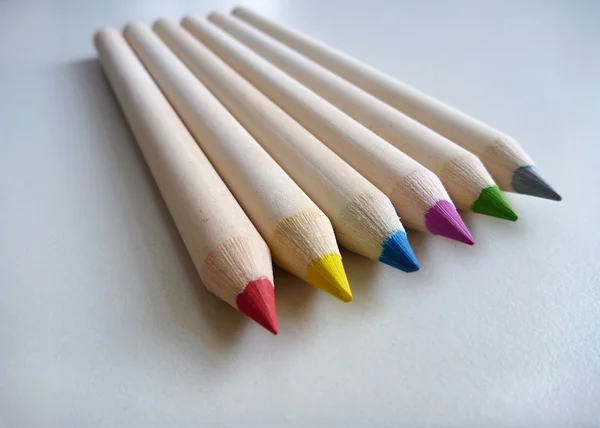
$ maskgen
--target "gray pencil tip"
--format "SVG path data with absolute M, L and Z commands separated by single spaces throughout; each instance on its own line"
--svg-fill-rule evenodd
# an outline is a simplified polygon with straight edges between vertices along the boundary
M 528 195 L 547 199 L 557 201 L 561 201 L 562 197 L 541 177 L 536 167 L 532 165 L 528 165 L 517 169 L 513 174 L 512 182 L 512 186 L 515 192 Z

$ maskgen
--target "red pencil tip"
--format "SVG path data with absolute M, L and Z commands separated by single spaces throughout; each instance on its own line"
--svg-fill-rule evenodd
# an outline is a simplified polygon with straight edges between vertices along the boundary
M 239 311 L 246 315 L 274 334 L 278 334 L 278 323 L 276 309 L 274 290 L 272 282 L 266 278 L 262 278 L 248 283 L 244 291 L 238 295 L 236 301 Z
M 455 207 L 452 203 L 443 200 L 437 202 L 434 206 L 430 208 L 425 217 L 425 223 L 428 230 L 435 235 L 440 235 L 472 246 L 475 242 L 467 227 L 462 220 Z

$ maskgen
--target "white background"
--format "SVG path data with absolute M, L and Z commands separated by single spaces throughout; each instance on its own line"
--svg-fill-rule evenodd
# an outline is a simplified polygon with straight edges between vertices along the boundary
M 235 4 L 228 1 L 1 1 L 0 9 L 0 426 L 33 428 L 64 427 L 347 427 L 585 427 L 600 426 L 600 312 L 599 221 L 600 3 L 595 1 L 306 0 L 247 2 L 256 9 L 334 45 L 502 129 L 520 141 L 564 199 L 561 203 L 508 195 L 521 219 L 515 224 L 479 215 L 464 215 L 478 243 L 473 248 L 418 232 L 410 235 L 423 270 L 410 275 L 346 252 L 344 258 L 356 301 L 345 305 L 277 269 L 276 290 L 281 333 L 275 338 L 204 290 L 95 58 L 91 36 L 102 25 L 121 26 L 131 18 L 150 23 L 160 15 L 175 18 L 190 12 L 204 14 L 215 8 L 226 12 Z

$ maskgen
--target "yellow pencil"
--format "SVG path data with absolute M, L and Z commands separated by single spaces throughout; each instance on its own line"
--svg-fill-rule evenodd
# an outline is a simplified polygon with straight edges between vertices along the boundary
M 269 245 L 273 257 L 280 266 L 345 302 L 351 301 L 352 297 L 331 223 L 326 216 L 227 110 L 168 48 L 148 26 L 138 23 L 131 23 L 124 29 L 126 38 L 209 158 L 221 176 Z

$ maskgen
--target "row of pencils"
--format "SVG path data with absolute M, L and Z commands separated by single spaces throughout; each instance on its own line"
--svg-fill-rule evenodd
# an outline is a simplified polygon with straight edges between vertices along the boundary
M 514 139 L 330 47 L 243 8 L 235 8 L 230 16 L 212 12 L 207 19 L 186 17 L 181 24 L 161 18 L 151 27 L 140 23 L 128 23 L 122 34 L 114 29 L 99 29 L 94 38 L 100 61 L 201 279 L 211 292 L 275 334 L 278 329 L 271 260 L 284 269 L 341 300 L 353 300 L 338 245 L 406 272 L 418 271 L 419 264 L 409 244 L 403 225 L 471 245 L 475 243 L 456 208 L 514 221 L 518 218 L 499 189 L 557 200 L 561 197 L 541 178 L 530 158 Z

